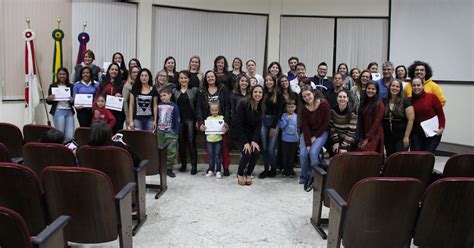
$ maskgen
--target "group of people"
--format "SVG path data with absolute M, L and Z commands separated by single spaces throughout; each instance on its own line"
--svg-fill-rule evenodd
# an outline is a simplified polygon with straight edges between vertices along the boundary
M 93 64 L 95 54 L 89 50 L 84 53 L 84 62 L 76 66 L 72 85 L 67 68 L 60 68 L 57 72 L 57 81 L 50 86 L 47 101 L 52 105 L 51 112 L 56 128 L 64 132 L 67 141 L 73 138 L 73 116 L 76 111 L 80 126 L 89 126 L 94 122 L 106 122 L 115 133 L 124 127 L 156 132 L 159 146 L 168 146 L 167 163 L 169 176 L 174 177 L 173 166 L 177 153 L 181 164 L 180 171 L 186 171 L 188 154 L 191 161 L 191 174 L 197 174 L 196 131 L 206 132 L 207 151 L 209 160 L 206 176 L 220 178 L 229 175 L 230 158 L 229 151 L 233 148 L 241 152 L 237 176 L 239 185 L 251 185 L 254 166 L 262 153 L 264 168 L 258 178 L 275 177 L 278 171 L 283 176 L 293 177 L 297 174 L 293 169 L 298 157 L 301 165 L 300 183 L 305 185 L 311 177 L 314 166 L 321 164 L 323 146 L 331 157 L 339 153 L 356 150 L 386 152 L 387 156 L 398 151 L 413 150 L 434 152 L 441 139 L 445 124 L 445 118 L 443 110 L 446 100 L 439 85 L 432 81 L 432 69 L 426 62 L 416 61 L 407 68 L 402 65 L 395 68 L 390 61 L 383 63 L 381 79 L 375 80 L 378 75 L 378 63 L 371 63 L 363 70 L 356 68 L 350 70 L 346 64 L 340 64 L 330 80 L 327 76 L 328 66 L 323 62 L 318 65 L 317 74 L 312 77 L 306 76 L 306 66 L 293 56 L 287 61 L 291 71 L 284 73 L 279 62 L 271 62 L 263 77 L 256 72 L 256 61 L 250 60 L 245 62 L 246 71 L 242 70 L 244 63 L 239 57 L 234 58 L 229 69 L 228 61 L 223 55 L 214 59 L 214 68 L 202 73 L 200 56 L 191 56 L 188 69 L 177 72 L 175 59 L 171 56 L 165 59 L 163 69 L 158 71 L 154 79 L 149 69 L 142 68 L 137 58 L 129 61 L 127 69 L 122 53 L 115 53 L 109 68 L 101 68 Z M 72 93 L 71 99 L 55 102 L 52 87 L 68 87 Z M 78 106 L 74 101 L 76 94 L 91 94 L 95 102 L 91 108 Z M 105 107 L 108 94 L 123 99 L 123 110 L 110 110 Z M 438 125 L 429 133 L 423 124 L 436 117 Z M 210 132 L 206 124 L 210 121 L 221 123 L 221 130 Z

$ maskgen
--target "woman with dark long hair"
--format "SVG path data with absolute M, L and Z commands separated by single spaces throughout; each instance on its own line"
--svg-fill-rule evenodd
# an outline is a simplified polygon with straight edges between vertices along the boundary
M 360 104 L 364 99 L 366 95 L 365 90 L 366 92 L 367 83 L 372 79 L 372 75 L 369 70 L 365 70 L 361 72 L 359 80 L 356 80 L 354 85 L 351 90 L 352 95 L 354 100 L 354 104 L 353 108 L 357 113 L 359 108 Z
M 241 102 L 237 108 L 235 122 L 236 126 L 235 131 L 237 135 L 241 157 L 239 164 L 237 175 L 239 185 L 252 185 L 252 173 L 259 156 L 261 150 L 260 133 L 260 129 L 262 125 L 262 120 L 264 109 L 263 99 L 264 93 L 263 86 L 257 85 L 251 88 L 250 93 Z
M 73 91 L 73 100 L 77 94 L 91 94 L 95 98 L 96 93 L 99 86 L 98 82 L 93 80 L 92 75 L 92 68 L 85 66 L 80 71 L 80 76 L 79 81 L 74 84 Z M 90 127 L 91 125 L 93 115 L 92 108 L 79 106 L 75 105 L 77 117 L 80 127 Z
M 123 54 L 119 52 L 117 52 L 113 54 L 112 58 L 112 62 L 118 64 L 123 79 L 126 79 L 128 76 L 128 72 L 127 68 L 125 64 L 125 60 Z
M 410 137 L 413 126 L 415 116 L 413 107 L 410 101 L 403 98 L 403 85 L 401 81 L 395 78 L 388 86 L 389 90 L 387 97 L 384 100 L 385 109 L 383 123 L 385 146 L 387 157 L 396 152 L 403 151 L 407 151 L 410 145 Z
M 245 73 L 242 69 L 243 64 L 242 60 L 238 57 L 235 57 L 232 62 L 232 69 L 229 74 L 230 76 L 230 86 L 233 87 L 228 90 L 232 90 L 235 89 L 239 79 L 241 75 L 245 74 Z
M 130 95 L 129 102 L 130 100 L 129 109 L 130 118 L 128 126 L 132 129 L 136 128 L 138 129 L 148 131 L 154 131 L 156 127 L 157 118 L 158 112 L 157 108 L 158 100 L 158 93 L 153 86 L 153 79 L 151 71 L 145 68 L 141 69 L 132 88 Z
M 216 75 L 216 84 L 220 84 L 225 86 L 228 91 L 230 91 L 233 89 L 233 85 L 231 85 L 231 76 L 229 71 L 228 70 L 228 63 L 225 57 L 221 55 L 215 58 L 214 63 L 214 67 L 213 69 Z
M 382 121 L 384 114 L 385 108 L 383 102 L 379 98 L 379 89 L 378 84 L 374 81 L 370 80 L 367 84 L 366 91 L 366 97 L 360 106 L 359 111 L 359 133 L 360 142 L 359 146 L 361 150 L 366 151 L 376 151 L 383 155 L 384 149 L 384 134 L 382 125 Z
M 203 86 L 200 90 L 196 106 L 196 113 L 197 125 L 200 131 L 205 131 L 206 127 L 204 124 L 204 121 L 210 114 L 209 104 L 212 102 L 219 102 L 219 114 L 224 116 L 224 124 L 227 130 L 230 122 L 230 103 L 229 94 L 225 86 L 221 84 L 217 84 L 216 77 L 216 72 L 210 70 L 205 73 L 203 82 Z M 230 157 L 228 145 L 228 135 L 224 134 L 222 138 L 222 152 L 224 172 L 224 176 L 229 176 Z
M 350 77 L 349 72 L 349 68 L 346 63 L 340 63 L 337 68 L 337 73 L 340 73 L 342 77 L 343 81 L 343 87 L 347 89 L 351 89 L 354 84 L 354 80 Z
M 109 65 L 109 66 L 104 77 L 97 90 L 96 95 L 102 94 L 107 95 L 118 97 L 122 97 L 122 93 L 125 82 L 122 75 L 120 67 L 117 63 L 113 63 Z M 125 115 L 123 111 L 110 110 L 115 118 L 116 122 L 113 128 L 113 132 L 116 133 L 123 128 L 123 126 L 125 119 Z
M 191 162 L 191 174 L 194 175 L 197 173 L 197 160 L 196 137 L 195 124 L 196 126 L 196 104 L 198 91 L 198 87 L 190 87 L 191 73 L 188 71 L 184 70 L 179 72 L 178 77 L 179 85 L 178 89 L 173 90 L 173 94 L 179 109 L 180 117 L 180 124 L 181 126 L 179 130 L 178 141 L 179 159 L 180 157 L 181 166 L 180 171 L 185 173 L 187 165 L 187 151 L 189 151 Z
M 337 98 L 337 102 L 338 104 L 335 108 L 331 109 L 329 127 L 330 125 L 330 134 L 332 147 L 332 154 L 350 151 L 355 148 L 354 144 L 356 143 L 356 132 L 358 116 L 353 110 L 349 103 L 349 94 L 347 90 L 343 90 L 338 93 Z
M 267 73 L 269 73 L 276 77 L 277 79 L 284 75 L 282 71 L 281 65 L 277 62 L 275 61 L 270 63 L 267 69 Z
M 167 74 L 168 79 L 167 80 L 168 82 L 174 84 L 176 87 L 178 84 L 178 73 L 176 69 L 176 61 L 174 57 L 170 56 L 165 59 L 163 69 Z
M 50 113 L 53 117 L 54 126 L 58 130 L 64 133 L 65 137 L 65 141 L 69 141 L 73 139 L 74 125 L 74 109 L 72 103 L 72 95 L 73 87 L 69 79 L 69 73 L 67 69 L 62 67 L 57 70 L 57 81 L 53 83 L 49 86 L 48 92 L 48 96 L 45 101 L 50 105 L 52 105 Z M 68 91 L 70 96 L 66 99 L 56 100 L 55 96 L 52 92 L 53 88 L 60 88 Z

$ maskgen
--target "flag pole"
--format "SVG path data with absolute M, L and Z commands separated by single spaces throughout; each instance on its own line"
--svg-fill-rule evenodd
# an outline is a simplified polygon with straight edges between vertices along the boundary
M 40 74 L 40 69 L 39 71 L 38 65 L 36 60 L 36 56 L 33 57 L 34 60 L 34 64 L 36 68 L 37 76 L 39 83 L 41 94 L 41 95 L 43 99 L 43 104 L 47 120 L 47 125 L 50 126 L 51 126 L 51 122 L 50 120 L 48 110 L 47 112 L 46 100 L 43 89 L 42 82 Z M 31 29 L 30 23 L 30 19 L 28 18 L 27 17 L 26 21 L 29 29 Z

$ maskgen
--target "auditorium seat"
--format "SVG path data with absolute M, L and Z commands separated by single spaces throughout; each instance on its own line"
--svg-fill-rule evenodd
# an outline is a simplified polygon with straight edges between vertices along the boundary
M 430 185 L 425 192 L 422 201 L 421 206 L 414 234 L 414 244 L 423 247 L 464 248 L 470 248 L 474 247 L 474 216 L 472 212 L 474 208 L 474 178 L 462 177 L 450 177 L 440 179 Z
M 54 129 L 53 127 L 46 125 L 27 124 L 23 126 L 23 131 L 24 141 L 25 143 L 32 142 L 40 142 L 46 135 L 48 131 Z
M 452 156 L 447 160 L 443 171 L 443 177 L 474 177 L 474 153 L 460 153 Z
M 74 133 L 74 139 L 79 146 L 80 147 L 89 143 L 90 138 L 91 128 L 87 127 L 77 127 Z
M 341 244 L 341 237 L 344 247 L 385 248 L 394 248 L 409 247 L 411 240 L 413 227 L 416 220 L 420 198 L 423 192 L 423 185 L 418 179 L 408 178 L 377 177 L 379 178 L 367 178 L 360 181 L 353 186 L 346 201 L 335 189 L 328 189 L 330 202 L 328 248 L 339 248 Z
M 67 216 L 60 216 L 40 233 L 33 237 L 31 237 L 26 224 L 21 215 L 13 210 L 0 206 L 0 247 L 10 248 L 53 248 L 64 247 L 65 242 L 63 229 L 71 218 Z
M 112 183 L 106 174 L 98 170 L 88 168 L 74 167 L 58 167 L 57 166 L 44 168 L 41 179 L 45 193 L 46 204 L 51 218 L 56 218 L 61 215 L 68 215 L 72 218 L 65 230 L 65 240 L 78 243 L 101 243 L 115 240 L 119 237 L 120 247 L 132 247 L 132 196 L 131 194 L 135 187 L 135 183 L 129 183 L 115 195 Z
M 435 155 L 429 152 L 417 151 L 407 151 L 405 152 L 399 152 L 395 153 L 388 157 L 384 165 L 383 172 L 383 176 L 390 177 L 406 177 L 417 178 L 423 183 L 424 189 L 428 186 L 431 181 L 431 178 L 433 174 L 433 170 L 435 162 Z
M 92 168 L 104 172 L 110 179 L 114 187 L 114 192 L 117 193 L 126 185 L 131 182 L 136 183 L 137 187 L 135 188 L 132 200 L 137 205 L 137 222 L 133 229 L 133 234 L 137 234 L 136 233 L 146 220 L 146 182 L 146 167 L 148 162 L 147 160 L 141 161 L 139 168 L 134 168 L 133 160 L 129 153 L 123 148 L 111 146 L 105 146 L 95 147 L 86 145 L 79 148 L 77 152 L 77 156 L 80 167 Z
M 11 160 L 7 147 L 2 143 L 0 143 L 0 162 L 11 162 Z
M 152 184 L 147 184 L 146 187 L 159 190 L 155 196 L 155 199 L 158 199 L 167 189 L 167 172 L 166 157 L 167 151 L 166 147 L 162 148 L 158 148 L 157 138 L 156 135 L 150 132 L 141 130 L 120 130 L 119 133 L 123 134 L 123 141 L 128 144 L 135 153 L 137 153 L 140 159 L 149 161 L 146 171 L 147 176 L 155 175 L 160 174 L 160 185 Z
M 32 170 L 25 166 L 12 163 L 0 163 L 0 205 L 11 209 L 19 213 L 26 221 L 28 229 L 30 234 L 36 235 L 44 229 L 48 223 L 47 222 L 46 213 L 43 198 L 43 191 L 37 176 Z
M 327 235 L 322 226 L 327 226 L 327 219 L 322 219 L 321 215 L 322 205 L 329 207 L 329 200 L 325 189 L 332 188 L 338 192 L 338 193 L 346 201 L 352 186 L 362 179 L 370 177 L 375 177 L 379 175 L 380 169 L 383 159 L 379 153 L 373 152 L 349 152 L 336 155 L 331 160 L 327 172 L 320 167 L 316 167 L 316 174 L 314 178 L 313 189 L 313 201 L 311 222 L 323 239 L 327 239 Z
M 0 121 L 0 143 L 3 143 L 7 148 L 11 158 L 14 160 L 21 160 L 22 154 L 22 148 L 24 143 L 22 134 L 20 129 L 16 126 L 12 124 L 6 123 L 1 123 Z
M 29 142 L 24 145 L 23 149 L 24 161 L 24 165 L 31 168 L 38 176 L 46 166 L 76 166 L 76 159 L 72 151 L 65 146 L 61 144 L 49 143 Z

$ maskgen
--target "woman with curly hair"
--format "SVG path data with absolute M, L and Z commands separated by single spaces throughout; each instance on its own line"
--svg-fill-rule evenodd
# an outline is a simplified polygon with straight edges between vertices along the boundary
M 438 98 L 444 108 L 446 103 L 446 99 L 442 91 L 440 86 L 431 79 L 433 75 L 432 68 L 428 63 L 421 61 L 416 61 L 411 65 L 409 66 L 408 71 L 408 76 L 413 79 L 413 78 L 418 77 L 423 80 L 423 84 L 424 92 L 429 93 L 435 94 Z M 404 90 L 404 95 L 408 98 L 412 96 L 412 84 L 407 84 Z

